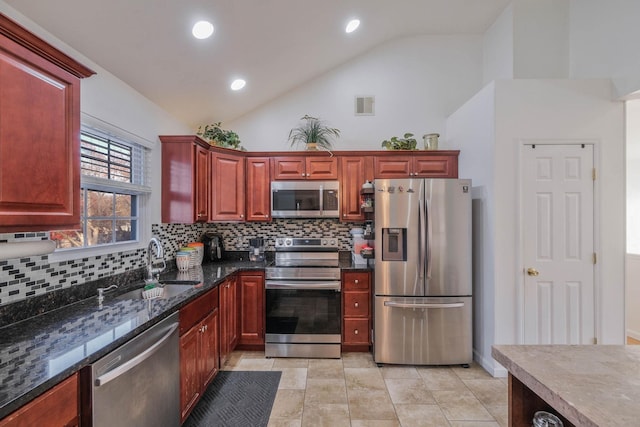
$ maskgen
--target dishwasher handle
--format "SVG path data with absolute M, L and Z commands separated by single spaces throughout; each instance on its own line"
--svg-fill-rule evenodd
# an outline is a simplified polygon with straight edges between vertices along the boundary
M 177 329 L 179 327 L 179 323 L 175 321 L 169 328 L 168 332 L 152 345 L 126 362 L 114 369 L 102 375 L 95 380 L 95 386 L 99 387 L 104 385 L 122 375 L 152 356 L 170 337 Z

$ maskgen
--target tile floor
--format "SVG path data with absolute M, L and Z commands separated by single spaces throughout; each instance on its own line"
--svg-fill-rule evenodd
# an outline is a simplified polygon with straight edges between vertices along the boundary
M 379 368 L 368 353 L 344 353 L 341 359 L 290 359 L 284 358 L 266 359 L 263 352 L 234 352 L 223 369 L 228 370 L 275 370 L 283 372 L 269 422 L 269 427 L 319 426 L 336 427 L 342 426 L 359 427 L 425 426 L 444 427 L 490 427 L 507 426 L 507 378 L 493 378 L 479 366 L 473 365 L 467 369 L 460 367 L 430 367 L 386 366 Z

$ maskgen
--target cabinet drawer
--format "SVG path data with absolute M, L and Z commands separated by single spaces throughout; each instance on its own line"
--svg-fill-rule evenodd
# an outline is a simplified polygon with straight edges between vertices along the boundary
M 347 291 L 352 290 L 369 290 L 369 272 L 346 272 L 343 276 L 343 290 Z
M 216 307 L 218 307 L 218 288 L 215 288 L 202 296 L 191 302 L 181 309 L 179 314 L 180 332 L 181 336 L 197 323 Z
M 351 344 L 369 344 L 369 319 L 344 319 L 344 327 L 343 342 Z
M 369 317 L 369 292 L 343 292 L 344 302 L 344 317 Z

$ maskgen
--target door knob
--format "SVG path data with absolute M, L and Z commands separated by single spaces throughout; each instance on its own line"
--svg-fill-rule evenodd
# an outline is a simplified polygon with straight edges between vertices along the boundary
M 531 268 L 531 267 L 526 270 L 528 271 L 526 271 L 529 276 L 538 276 L 539 274 L 539 273 L 535 268 Z

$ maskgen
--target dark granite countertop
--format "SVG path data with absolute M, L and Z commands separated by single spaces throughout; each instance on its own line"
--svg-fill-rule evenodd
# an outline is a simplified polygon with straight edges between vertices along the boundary
M 97 360 L 176 311 L 201 294 L 215 287 L 235 272 L 249 270 L 263 270 L 268 265 L 263 262 L 236 261 L 203 265 L 201 270 L 194 269 L 203 280 L 201 285 L 168 299 L 142 300 L 118 299 L 119 295 L 144 284 L 140 281 L 122 286 L 116 290 L 105 293 L 103 304 L 98 304 L 98 296 L 85 299 L 41 315 L 3 326 L 0 330 L 0 419 L 55 385 L 67 377 Z M 183 272 L 173 271 L 161 275 L 161 280 L 188 279 Z

